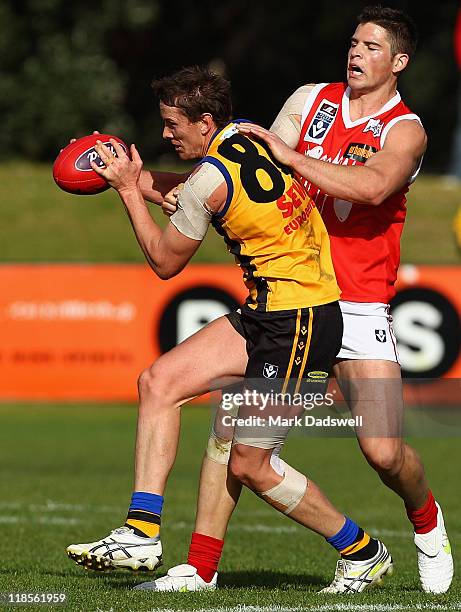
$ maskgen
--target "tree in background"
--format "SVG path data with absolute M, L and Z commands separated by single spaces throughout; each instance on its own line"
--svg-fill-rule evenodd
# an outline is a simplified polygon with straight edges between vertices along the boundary
M 451 167 L 451 174 L 461 179 L 461 83 L 458 75 L 458 108 L 457 117 L 458 119 L 455 133 L 452 162 Z M 453 40 L 454 44 L 454 50 L 458 68 L 461 72 L 461 8 L 459 8 L 455 27 Z M 454 227 L 457 228 L 458 246 L 461 247 L 461 210 L 458 216 L 457 225 Z
M 0 0 L 0 106 L 2 121 L 0 140 L 2 154 L 50 160 L 72 135 L 84 135 L 96 129 L 112 132 L 127 140 L 136 142 L 145 159 L 155 159 L 170 150 L 162 143 L 160 122 L 150 87 L 151 79 L 193 63 L 206 64 L 223 71 L 233 84 L 235 116 L 251 118 L 268 126 L 288 95 L 302 83 L 343 80 L 345 73 L 345 59 L 356 16 L 370 0 L 333 0 L 323 3 L 236 0 L 190 2 L 185 0 L 73 0 Z M 434 10 L 434 5 L 414 0 L 400 2 L 390 1 L 382 3 L 406 10 L 416 21 L 420 34 L 420 43 L 415 59 L 398 84 L 403 96 L 422 118 L 429 135 L 429 145 L 424 164 L 424 171 L 448 172 L 457 110 L 457 70 L 452 48 L 452 33 L 459 5 L 458 0 L 446 0 Z
M 121 27 L 126 32 L 134 31 L 155 20 L 156 6 L 155 0 L 138 0 L 132 2 L 121 0 L 105 0 L 97 2 L 68 2 L 64 0 L 30 0 L 19 2 L 12 0 L 0 0 L 0 115 L 3 119 L 0 134 L 0 149 L 4 155 L 23 156 L 36 159 L 53 157 L 72 135 L 83 135 L 95 129 L 132 135 L 134 120 L 125 110 L 128 77 L 108 53 L 110 40 Z

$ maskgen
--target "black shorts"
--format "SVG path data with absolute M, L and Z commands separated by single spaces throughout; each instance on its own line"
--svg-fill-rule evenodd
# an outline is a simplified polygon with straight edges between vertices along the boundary
M 227 315 L 231 324 L 246 340 L 248 362 L 245 374 L 246 385 L 261 391 L 270 391 L 288 393 L 304 393 L 307 389 L 312 392 L 313 386 L 320 391 L 330 375 L 342 342 L 343 326 L 341 310 L 337 301 L 328 304 L 293 310 L 266 312 L 256 312 L 244 305 L 240 311 L 233 311 Z

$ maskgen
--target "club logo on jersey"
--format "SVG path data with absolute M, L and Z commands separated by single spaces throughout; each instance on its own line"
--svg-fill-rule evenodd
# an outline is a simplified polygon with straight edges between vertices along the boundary
M 381 343 L 385 343 L 387 340 L 386 330 L 380 329 L 375 329 L 375 336 L 377 341 Z
M 276 378 L 278 371 L 278 366 L 272 364 L 266 363 L 264 365 L 263 371 L 263 375 L 265 378 L 272 379 Z
M 322 143 L 333 123 L 338 111 L 339 104 L 332 103 L 324 99 L 318 108 L 312 120 L 306 133 L 305 139 L 317 143 Z
M 365 163 L 372 155 L 378 151 L 378 149 L 370 145 L 359 143 L 350 143 L 345 152 L 344 157 L 348 158 L 361 163 Z
M 370 131 L 372 132 L 374 137 L 379 137 L 381 134 L 382 130 L 384 126 L 384 122 L 383 122 L 378 119 L 376 119 L 370 118 L 366 126 L 363 131 L 363 133 Z

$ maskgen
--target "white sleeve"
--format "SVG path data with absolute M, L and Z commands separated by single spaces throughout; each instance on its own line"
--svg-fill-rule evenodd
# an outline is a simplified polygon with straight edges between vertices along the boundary
M 386 138 L 391 128 L 397 123 L 403 120 L 411 120 L 416 121 L 423 127 L 421 119 L 416 114 L 410 113 L 412 114 L 407 114 L 398 116 L 391 120 L 386 126 L 382 132 L 380 139 L 381 148 L 383 148 L 385 143 Z M 409 184 L 413 183 L 416 179 L 418 175 L 422 165 L 424 154 L 420 159 L 416 167 L 409 178 Z
M 170 220 L 179 232 L 192 239 L 201 241 L 205 236 L 212 217 L 212 213 L 208 209 L 206 204 L 208 199 L 213 193 L 225 180 L 220 171 L 212 164 L 205 162 L 199 168 L 196 172 L 187 179 L 178 195 L 177 202 L 177 210 L 170 218 Z
M 312 89 L 312 85 L 304 85 L 296 90 L 287 100 L 271 126 L 270 130 L 278 135 L 289 147 L 294 148 L 297 146 L 301 130 L 300 120 L 295 117 L 301 117 L 306 102 Z

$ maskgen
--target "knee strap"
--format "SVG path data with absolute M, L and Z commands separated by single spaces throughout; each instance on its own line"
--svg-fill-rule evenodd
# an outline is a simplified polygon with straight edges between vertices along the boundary
M 304 496 L 307 489 L 308 483 L 306 476 L 298 472 L 293 468 L 284 462 L 285 475 L 282 481 L 270 490 L 263 492 L 257 494 L 272 505 L 282 506 L 282 512 L 287 515 L 291 513 L 299 503 Z
M 229 462 L 230 454 L 231 452 L 232 440 L 227 440 L 220 438 L 216 436 L 214 430 L 212 430 L 207 444 L 206 451 L 206 455 L 210 460 L 223 465 L 227 465 Z
M 215 421 L 212 426 L 206 449 L 206 455 L 210 460 L 223 465 L 228 465 L 229 462 L 232 444 L 232 434 L 230 433 L 229 439 L 220 437 L 216 432 L 215 428 L 215 424 L 218 414 L 222 414 L 222 409 L 220 404 L 215 416 Z M 230 409 L 225 412 L 226 415 L 237 416 L 239 407 L 234 404 Z

